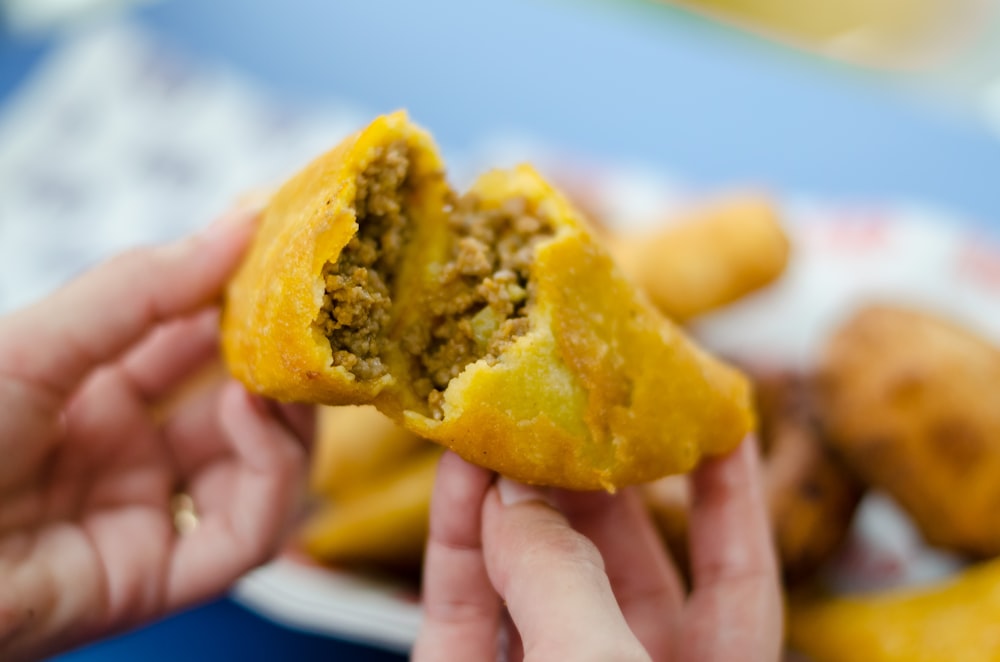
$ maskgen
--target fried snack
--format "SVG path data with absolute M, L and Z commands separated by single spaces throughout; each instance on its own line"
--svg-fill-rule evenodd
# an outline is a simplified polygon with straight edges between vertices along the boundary
M 730 303 L 773 282 L 783 273 L 789 258 L 790 242 L 782 228 L 776 206 L 764 196 L 742 195 L 728 198 L 692 212 L 688 218 L 652 232 L 622 233 L 611 238 L 612 252 L 624 271 L 636 281 L 662 313 L 675 320 L 682 322 Z
M 372 406 L 347 406 L 343 407 L 319 407 L 317 429 L 310 473 L 310 492 L 333 499 L 341 498 L 361 488 L 412 457 L 427 445 L 424 440 L 398 426 Z
M 761 423 L 760 443 L 762 451 L 765 495 L 784 576 L 791 583 L 807 577 L 841 545 L 848 531 L 863 490 L 862 486 L 824 444 L 814 418 L 808 385 L 800 376 L 785 372 L 765 372 L 756 369 L 750 373 L 753 377 L 758 413 Z M 645 499 L 662 535 L 681 566 L 686 566 L 688 492 L 683 476 L 671 476 L 642 487 Z
M 936 585 L 876 595 L 821 600 L 803 603 L 792 601 L 789 608 L 788 629 L 790 647 L 807 655 L 812 662 L 925 662 L 1000 662 L 1000 560 L 965 570 L 956 577 Z
M 380 478 L 340 500 L 329 503 L 310 517 L 303 529 L 301 537 L 305 550 L 316 559 L 334 564 L 366 564 L 405 568 L 419 567 L 427 537 L 430 501 L 441 449 L 431 446 L 406 462 L 395 467 Z
M 706 354 L 661 316 L 620 272 L 568 203 L 529 166 L 485 174 L 464 197 L 455 197 L 443 179 L 441 162 L 428 135 L 398 113 L 380 118 L 307 167 L 279 190 L 263 215 L 258 237 L 230 286 L 222 322 L 223 351 L 231 371 L 253 391 L 278 399 L 337 404 L 372 404 L 411 431 L 449 447 L 464 458 L 524 482 L 580 489 L 613 488 L 691 469 L 703 454 L 721 454 L 736 446 L 753 424 L 747 382 L 738 372 Z
M 819 387 L 822 418 L 831 440 L 860 477 L 891 494 L 913 518 L 929 543 L 980 556 L 1000 554 L 1000 520 L 996 515 L 1000 499 L 1000 406 L 995 396 L 1000 388 L 1000 351 L 990 343 L 953 324 L 924 313 L 878 305 L 859 311 L 831 338 L 821 362 Z

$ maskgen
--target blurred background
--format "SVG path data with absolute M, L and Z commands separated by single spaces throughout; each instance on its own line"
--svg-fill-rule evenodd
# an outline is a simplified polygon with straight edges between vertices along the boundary
M 694 0 L 673 3 L 650 0 L 512 0 L 488 3 L 451 0 L 271 0 L 0 0 L 0 313 L 31 301 L 90 264 L 129 245 L 175 237 L 207 222 L 242 191 L 272 184 L 376 114 L 403 107 L 438 138 L 459 179 L 482 162 L 543 156 L 581 171 L 612 169 L 656 186 L 666 197 L 750 186 L 840 203 L 922 205 L 995 236 L 1000 227 L 1000 3 L 989 0 Z M 70 655 L 63 659 L 265 659 L 338 655 L 337 659 L 399 659 L 396 654 L 319 635 L 306 635 L 268 622 L 231 600 L 222 600 L 134 634 Z M 655 206 L 642 186 L 624 190 L 627 204 Z

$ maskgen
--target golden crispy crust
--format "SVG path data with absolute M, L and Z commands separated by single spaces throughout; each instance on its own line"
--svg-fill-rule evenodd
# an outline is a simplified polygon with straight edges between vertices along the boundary
M 440 163 L 425 133 L 406 124 L 405 115 L 400 113 L 381 119 L 324 157 L 283 187 L 266 213 L 258 241 L 230 290 L 222 331 L 226 357 L 235 374 L 253 390 L 272 397 L 335 404 L 371 402 L 411 431 L 450 447 L 465 458 L 522 481 L 579 489 L 612 488 L 691 469 L 703 453 L 720 454 L 734 448 L 753 425 L 748 384 L 740 373 L 705 354 L 656 311 L 617 268 L 566 201 L 529 166 L 485 174 L 470 191 L 483 207 L 500 206 L 512 198 L 523 198 L 556 229 L 553 237 L 535 245 L 531 274 L 537 290 L 529 312 L 530 329 L 509 343 L 494 361 L 479 360 L 467 366 L 444 390 L 441 421 L 429 416 L 409 387 L 411 363 L 397 348 L 387 351 L 388 374 L 374 383 L 357 381 L 343 369 L 330 367 L 330 343 L 312 327 L 323 295 L 319 277 L 324 262 L 334 259 L 357 229 L 351 209 L 353 180 L 367 163 L 363 158 L 374 146 L 404 137 L 418 155 L 417 174 L 440 172 Z M 387 333 L 392 340 L 427 314 L 420 304 L 435 281 L 429 276 L 446 257 L 448 242 L 444 206 L 448 193 L 440 179 L 421 178 L 408 210 L 417 231 L 393 301 L 393 318 Z
M 954 325 L 925 314 L 891 307 L 870 307 L 859 312 L 836 333 L 828 345 L 820 369 L 820 401 L 823 420 L 832 441 L 859 475 L 875 486 L 886 490 L 910 513 L 930 543 L 980 555 L 1000 554 L 1000 520 L 996 517 L 1000 499 L 1000 409 L 995 396 L 1000 380 L 1000 351 L 982 339 Z
M 246 259 L 228 287 L 222 323 L 222 349 L 230 371 L 253 391 L 281 400 L 346 404 L 368 404 L 393 381 L 390 375 L 369 383 L 358 382 L 345 368 L 331 365 L 332 353 L 328 342 L 314 325 L 321 306 L 324 289 L 322 270 L 327 261 L 335 258 L 358 230 L 353 208 L 357 178 L 373 158 L 378 147 L 402 138 L 413 151 L 415 171 L 424 179 L 420 199 L 410 200 L 411 208 L 439 210 L 448 191 L 443 179 L 443 166 L 428 134 L 410 123 L 402 112 L 377 118 L 369 127 L 351 136 L 285 183 L 272 198 L 261 218 L 258 234 Z

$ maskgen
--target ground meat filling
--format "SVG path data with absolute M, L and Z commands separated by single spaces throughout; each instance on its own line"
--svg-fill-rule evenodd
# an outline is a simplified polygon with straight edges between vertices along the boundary
M 484 209 L 474 196 L 466 196 L 456 201 L 449 211 L 451 255 L 440 271 L 437 285 L 422 302 L 427 316 L 404 331 L 398 346 L 411 358 L 410 381 L 417 397 L 425 401 L 432 417 L 442 418 L 443 393 L 449 382 L 471 363 L 480 359 L 495 362 L 506 347 L 528 329 L 527 313 L 534 294 L 529 274 L 536 245 L 554 234 L 554 226 L 537 215 L 524 199 L 511 199 L 499 209 Z M 413 233 L 404 202 L 413 186 L 409 176 L 410 159 L 405 143 L 400 141 L 380 149 L 368 167 L 358 176 L 355 209 L 359 230 L 337 258 L 323 267 L 325 290 L 323 304 L 315 324 L 330 341 L 333 352 L 332 365 L 345 367 L 360 380 L 379 379 L 389 370 L 382 359 L 391 340 L 386 337 L 396 279 L 404 249 Z
M 533 297 L 533 285 L 529 278 L 534 251 L 538 243 L 553 235 L 554 229 L 550 223 L 534 214 L 524 199 L 511 199 L 499 209 L 483 210 L 473 196 L 467 196 L 457 201 L 450 218 L 453 239 L 451 258 L 441 271 L 439 285 L 428 301 L 429 324 L 412 330 L 403 340 L 403 348 L 414 357 L 417 377 L 413 384 L 418 397 L 426 398 L 432 416 L 442 419 L 443 390 L 469 364 L 480 359 L 493 363 L 508 345 L 528 330 L 527 310 Z
M 392 289 L 404 246 L 408 240 L 411 230 L 403 204 L 408 188 L 409 155 L 405 143 L 400 140 L 380 149 L 370 164 L 357 178 L 356 187 L 355 210 L 359 229 L 335 262 L 327 262 L 322 271 L 325 287 L 323 303 L 316 324 L 330 341 L 333 352 L 333 365 L 345 367 L 360 380 L 376 379 L 386 374 L 387 369 L 380 359 L 387 341 L 382 331 L 389 322 Z

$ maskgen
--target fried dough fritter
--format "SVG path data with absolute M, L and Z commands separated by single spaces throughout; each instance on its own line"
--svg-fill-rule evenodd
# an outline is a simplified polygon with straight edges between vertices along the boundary
M 1000 429 L 1000 349 L 957 325 L 925 313 L 885 306 L 873 306 L 858 311 L 831 337 L 820 365 L 819 398 L 822 419 L 831 441 L 858 474 L 873 486 L 887 491 L 913 518 L 929 543 L 979 556 L 1000 554 Z

